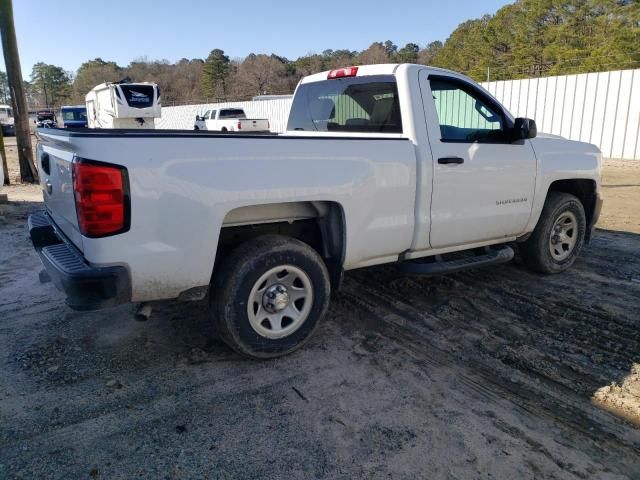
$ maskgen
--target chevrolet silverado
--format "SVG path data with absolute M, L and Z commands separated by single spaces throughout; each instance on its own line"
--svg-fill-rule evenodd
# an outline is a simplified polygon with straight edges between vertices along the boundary
M 331 291 L 339 286 L 343 271 L 396 261 L 409 274 L 430 275 L 510 261 L 516 247 L 525 265 L 542 274 L 559 273 L 571 266 L 590 236 L 600 211 L 600 152 L 595 146 L 537 133 L 534 120 L 513 117 L 494 97 L 472 80 L 457 73 L 421 65 L 387 64 L 344 68 L 311 75 L 298 82 L 285 135 L 258 136 L 187 131 L 40 129 L 37 152 L 46 209 L 29 217 L 30 236 L 50 278 L 65 292 L 68 306 L 77 309 L 102 308 L 128 302 L 144 303 L 170 299 L 208 301 L 220 335 L 233 349 L 249 357 L 266 358 L 290 353 L 308 340 L 327 310 Z

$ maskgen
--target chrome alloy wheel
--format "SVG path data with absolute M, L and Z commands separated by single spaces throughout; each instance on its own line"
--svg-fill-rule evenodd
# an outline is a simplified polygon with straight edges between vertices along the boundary
M 247 307 L 248 318 L 253 329 L 261 336 L 271 339 L 276 339 L 288 336 L 298 329 L 307 319 L 313 303 L 313 288 L 310 279 L 306 273 L 297 267 L 290 265 L 281 265 L 273 268 L 264 273 L 257 281 L 250 292 Z
M 570 256 L 574 249 L 578 239 L 578 222 L 576 217 L 571 211 L 565 211 L 556 220 L 551 230 L 549 240 L 549 247 L 551 255 L 555 261 L 562 261 Z

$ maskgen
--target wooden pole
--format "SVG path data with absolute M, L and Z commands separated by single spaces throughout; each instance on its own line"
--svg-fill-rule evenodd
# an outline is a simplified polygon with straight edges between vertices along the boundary
M 38 179 L 38 174 L 34 162 L 29 126 L 28 112 L 18 51 L 13 15 L 12 0 L 0 0 L 0 27 L 3 50 L 14 114 L 21 182 L 36 183 Z

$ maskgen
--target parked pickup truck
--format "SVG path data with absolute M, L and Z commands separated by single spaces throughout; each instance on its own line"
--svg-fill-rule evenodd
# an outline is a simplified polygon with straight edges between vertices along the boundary
M 196 116 L 194 130 L 202 130 L 226 132 L 269 132 L 270 128 L 268 119 L 248 119 L 243 109 L 239 108 L 221 108 L 216 110 L 208 110 L 201 116 Z
M 541 274 L 559 273 L 571 266 L 590 236 L 600 213 L 601 153 L 595 146 L 548 135 L 536 135 L 535 121 L 514 117 L 485 90 L 464 75 L 416 64 L 353 66 L 302 78 L 295 92 L 286 134 L 267 136 L 180 131 L 40 129 L 37 152 L 46 210 L 29 217 L 30 235 L 51 279 L 64 291 L 70 308 L 95 309 L 129 302 L 149 302 L 171 299 L 208 301 L 220 335 L 237 352 L 261 359 L 289 353 L 307 341 L 327 311 L 331 291 L 339 287 L 343 271 L 396 261 L 408 274 L 429 275 L 510 261 L 517 246 L 524 264 Z

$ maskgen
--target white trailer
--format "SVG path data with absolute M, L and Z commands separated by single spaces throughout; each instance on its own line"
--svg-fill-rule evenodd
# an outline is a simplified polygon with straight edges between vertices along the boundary
M 13 124 L 14 120 L 12 111 L 12 107 L 10 105 L 0 104 L 0 123 L 9 123 Z
M 2 133 L 6 136 L 15 135 L 15 129 L 13 113 L 12 106 L 4 104 L 0 104 L 0 126 L 2 129 Z
M 103 83 L 93 88 L 86 96 L 88 128 L 131 129 L 155 129 L 155 119 L 161 116 L 160 92 L 158 86 L 153 83 L 146 82 L 142 83 Z

